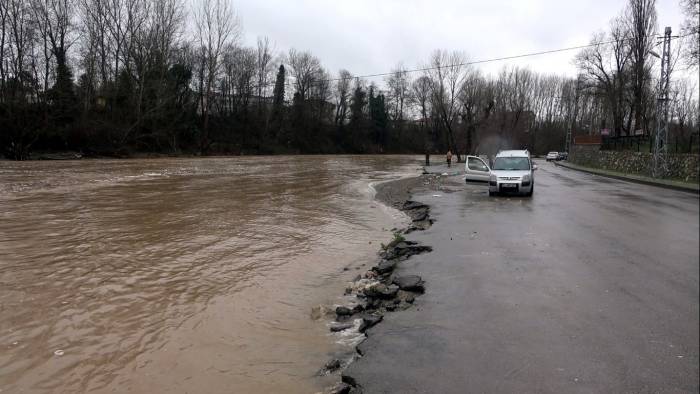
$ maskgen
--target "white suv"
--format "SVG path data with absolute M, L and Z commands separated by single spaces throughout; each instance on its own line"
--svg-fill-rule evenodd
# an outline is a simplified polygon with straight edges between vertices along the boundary
M 534 189 L 534 172 L 538 167 L 532 163 L 528 150 L 510 150 L 499 152 L 496 156 L 491 169 L 481 158 L 474 156 L 467 156 L 465 169 L 467 182 L 472 181 L 479 181 L 488 182 L 489 186 L 489 195 L 493 195 L 504 192 L 523 194 L 528 196 L 532 196 Z

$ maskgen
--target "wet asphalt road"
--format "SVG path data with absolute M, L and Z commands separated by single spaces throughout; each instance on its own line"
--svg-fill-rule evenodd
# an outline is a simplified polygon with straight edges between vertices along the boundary
M 359 347 L 365 355 L 344 372 L 358 380 L 366 393 L 664 393 L 698 392 L 699 262 L 699 212 L 697 195 L 619 181 L 573 171 L 542 162 L 536 176 L 534 198 L 502 197 L 488 198 L 485 186 L 456 183 L 452 192 L 426 192 L 413 197 L 431 205 L 431 214 L 437 221 L 429 231 L 412 233 L 410 238 L 435 247 L 432 253 L 412 257 L 401 265 L 398 273 L 419 273 L 426 281 L 427 293 L 416 300 L 416 308 L 386 316 L 384 322 L 371 330 L 368 339 Z

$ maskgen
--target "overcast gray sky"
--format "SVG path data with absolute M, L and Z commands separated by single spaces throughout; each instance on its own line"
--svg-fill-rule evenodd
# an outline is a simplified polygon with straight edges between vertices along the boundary
M 586 1 L 554 0 L 530 0 L 520 1 L 488 0 L 470 1 L 426 0 L 240 0 L 233 3 L 243 24 L 244 40 L 247 45 L 254 45 L 258 36 L 268 36 L 277 50 L 285 52 L 291 48 L 310 51 L 319 58 L 327 69 L 335 74 L 344 67 L 356 75 L 369 74 L 390 71 L 399 61 L 411 69 L 426 61 L 432 51 L 439 48 L 464 51 L 472 61 L 588 44 L 592 33 L 607 28 L 609 21 L 623 10 L 627 0 L 590 0 Z M 576 75 L 572 60 L 576 50 L 561 53 L 493 63 L 479 66 L 485 72 L 494 73 L 505 64 L 517 64 L 541 72 Z M 676 34 L 683 19 L 678 0 L 657 0 L 659 27 L 671 26 Z

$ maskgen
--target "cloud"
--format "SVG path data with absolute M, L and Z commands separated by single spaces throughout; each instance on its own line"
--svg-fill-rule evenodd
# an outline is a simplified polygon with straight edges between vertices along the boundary
M 554 0 L 469 1 L 367 0 L 341 1 L 319 0 L 243 0 L 234 3 L 242 20 L 246 45 L 253 45 L 258 36 L 268 36 L 276 45 L 277 50 L 285 52 L 291 48 L 310 51 L 322 60 L 323 65 L 333 73 L 344 67 L 356 75 L 390 71 L 399 61 L 409 68 L 419 66 L 426 61 L 432 51 L 439 48 L 464 51 L 472 61 L 588 44 L 593 32 L 606 29 L 610 20 L 621 12 L 626 4 L 625 0 L 558 1 Z M 576 50 L 509 61 L 491 63 L 479 66 L 485 73 L 495 73 L 505 65 L 527 66 L 539 72 L 573 75 L 577 72 L 572 62 Z M 660 26 L 672 25 L 677 32 L 682 19 L 677 0 L 664 0 L 657 3 Z

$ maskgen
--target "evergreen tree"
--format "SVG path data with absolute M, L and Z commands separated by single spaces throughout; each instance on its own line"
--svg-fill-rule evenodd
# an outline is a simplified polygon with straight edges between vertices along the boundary
M 288 142 L 282 130 L 285 90 L 285 69 L 284 65 L 280 65 L 277 74 L 273 94 L 273 105 L 271 115 L 272 134 L 275 136 L 279 143 L 284 145 Z
M 374 86 L 371 86 L 369 96 L 369 109 L 371 122 L 373 142 L 381 149 L 385 148 L 386 142 L 386 136 L 388 121 L 388 116 L 385 103 L 385 96 L 381 93 L 377 96 L 374 95 Z
M 347 145 L 352 151 L 359 152 L 364 152 L 366 137 L 366 123 L 365 108 L 367 105 L 367 94 L 359 84 L 353 91 L 350 108 L 350 119 L 348 125 L 348 131 L 349 135 L 346 136 Z
M 74 120 L 74 115 L 77 108 L 77 96 L 74 89 L 72 72 L 65 62 L 59 62 L 56 71 L 56 81 L 50 93 L 50 97 L 53 104 L 53 116 L 58 126 L 64 126 Z

